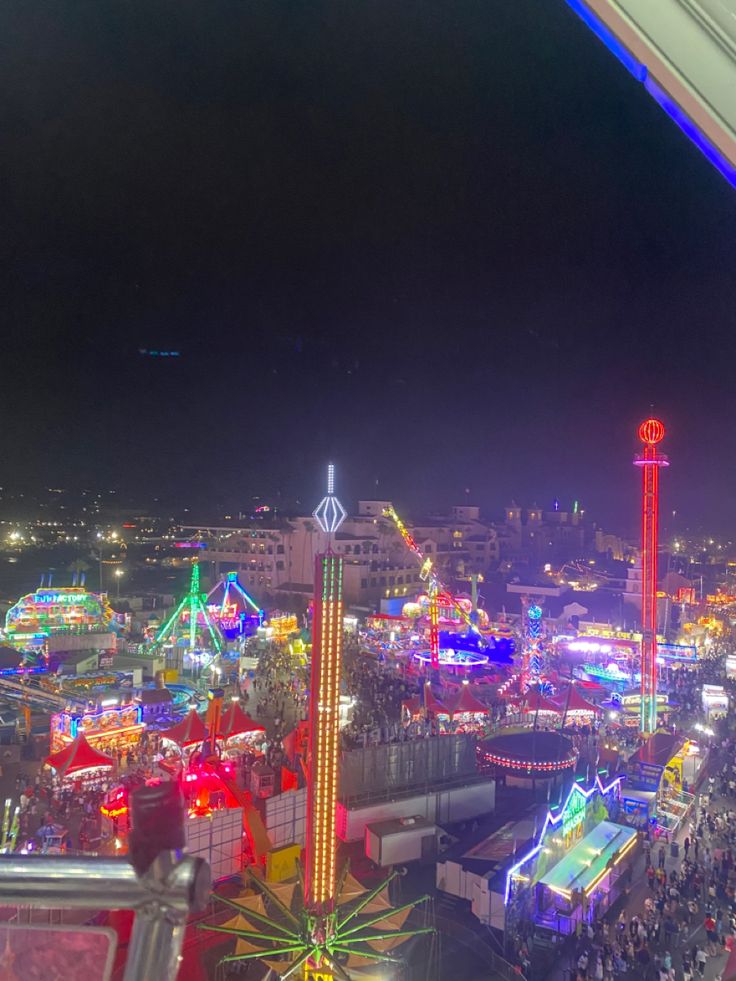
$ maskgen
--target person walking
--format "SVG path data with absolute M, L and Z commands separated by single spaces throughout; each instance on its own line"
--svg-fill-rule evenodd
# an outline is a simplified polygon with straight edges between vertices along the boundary
M 698 972 L 701 978 L 704 977 L 707 958 L 707 954 L 704 948 L 698 946 L 695 960 Z
M 587 978 L 588 956 L 585 950 L 583 950 L 578 959 L 577 964 L 577 968 L 579 973 L 582 978 Z
M 716 945 L 718 937 L 716 929 L 716 922 L 709 913 L 704 920 L 704 927 L 707 939 L 707 953 L 712 956 L 716 954 L 717 950 Z

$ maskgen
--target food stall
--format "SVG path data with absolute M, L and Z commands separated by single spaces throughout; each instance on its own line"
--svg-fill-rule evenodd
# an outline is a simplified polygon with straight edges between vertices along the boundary
M 702 687 L 702 705 L 708 721 L 723 717 L 728 713 L 729 705 L 729 697 L 722 685 L 704 684 Z
M 644 821 L 654 823 L 659 835 L 673 836 L 689 812 L 694 800 L 693 794 L 684 788 L 694 786 L 703 758 L 697 743 L 667 732 L 658 732 L 649 737 L 647 743 L 638 749 L 628 760 L 626 786 L 622 795 L 622 806 L 635 826 L 642 826 Z
M 57 752 L 50 754 L 44 761 L 46 765 L 52 768 L 61 780 L 70 780 L 85 786 L 100 785 L 115 764 L 113 759 L 90 745 L 84 735 L 80 733 L 75 739 Z

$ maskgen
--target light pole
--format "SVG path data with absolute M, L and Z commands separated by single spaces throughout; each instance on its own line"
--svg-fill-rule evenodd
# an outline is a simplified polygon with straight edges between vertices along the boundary
M 124 570 L 120 568 L 116 568 L 114 573 L 116 580 L 116 598 L 119 599 L 120 597 L 120 579 L 125 575 Z

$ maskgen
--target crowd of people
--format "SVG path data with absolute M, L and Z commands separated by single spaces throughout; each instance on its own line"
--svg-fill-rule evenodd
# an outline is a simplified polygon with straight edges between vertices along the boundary
M 571 981 L 607 981 L 629 974 L 658 981 L 685 981 L 704 976 L 708 961 L 732 949 L 736 922 L 736 740 L 730 736 L 730 720 L 725 719 L 719 727 L 720 740 L 712 747 L 708 777 L 701 786 L 698 802 L 671 848 L 661 839 L 645 840 L 639 876 L 639 901 L 626 903 L 616 916 L 578 924 Z
M 416 693 L 418 686 L 403 679 L 394 664 L 380 661 L 361 653 L 358 637 L 350 637 L 346 643 L 343 673 L 343 682 L 346 693 L 353 698 L 353 711 L 351 723 L 342 731 L 343 743 L 346 748 L 362 745 L 369 741 L 387 741 L 398 736 L 401 725 L 402 703 Z
M 301 720 L 306 718 L 308 698 L 305 670 L 295 663 L 294 657 L 284 645 L 270 643 L 258 649 L 258 664 L 254 672 L 241 681 L 240 689 L 242 701 L 251 707 L 255 717 L 265 725 L 270 736 L 278 741 Z

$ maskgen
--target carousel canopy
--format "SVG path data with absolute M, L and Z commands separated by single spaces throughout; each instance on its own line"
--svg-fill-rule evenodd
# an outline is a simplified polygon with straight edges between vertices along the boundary
M 456 699 L 451 709 L 452 716 L 463 714 L 488 714 L 489 709 L 472 694 L 469 685 L 463 684 L 457 699 Z
M 84 734 L 79 734 L 74 741 L 57 752 L 52 754 L 45 759 L 45 763 L 55 769 L 61 778 L 85 770 L 100 767 L 112 767 L 114 763 L 113 759 L 105 754 L 96 750 L 88 743 Z
M 222 716 L 218 735 L 226 739 L 234 736 L 257 731 L 264 732 L 265 728 L 245 713 L 238 702 L 232 702 Z
M 203 742 L 207 736 L 207 730 L 201 718 L 195 710 L 190 710 L 185 717 L 173 726 L 161 733 L 162 737 L 176 743 L 182 747 Z
M 582 713 L 597 714 L 602 711 L 599 707 L 588 701 L 581 695 L 576 686 L 573 685 L 553 698 L 552 700 L 560 708 L 557 710 L 567 711 L 568 714 Z
M 528 712 L 542 712 L 553 713 L 559 715 L 561 710 L 555 702 L 545 697 L 539 691 L 531 690 L 526 693 L 521 703 L 522 710 Z

